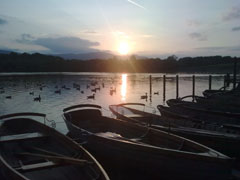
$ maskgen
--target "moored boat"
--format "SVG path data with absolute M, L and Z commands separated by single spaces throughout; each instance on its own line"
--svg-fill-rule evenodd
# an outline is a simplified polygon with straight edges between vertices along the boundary
M 188 120 L 180 119 L 181 122 L 178 122 L 178 120 L 165 117 L 155 114 L 143 111 L 147 108 L 141 108 L 143 110 L 139 110 L 136 106 L 144 107 L 144 104 L 134 103 L 123 103 L 125 104 L 110 105 L 109 108 L 116 117 L 126 121 L 143 123 L 144 122 L 152 122 L 149 124 L 145 124 L 152 128 L 161 130 L 170 133 L 185 137 L 200 143 L 217 150 L 231 157 L 240 157 L 240 135 L 238 134 L 227 133 L 227 129 L 221 126 L 217 125 L 212 125 L 208 125 L 203 126 L 202 123 L 196 122 L 188 122 Z
M 117 169 L 120 173 L 128 171 L 129 172 L 137 170 L 139 176 L 138 179 L 161 179 L 229 179 L 232 159 L 214 150 L 185 138 L 136 124 L 108 117 L 102 115 L 100 111 L 101 107 L 97 105 L 82 104 L 66 108 L 62 111 L 64 112 L 63 117 L 70 132 L 72 137 L 77 138 L 84 143 L 87 149 L 98 157 L 101 157 L 104 162 Z
M 157 106 L 162 116 L 169 116 L 174 117 L 177 119 L 186 119 L 197 122 L 200 122 L 204 124 L 212 124 L 214 123 L 219 125 L 228 124 L 236 125 L 240 125 L 240 122 L 239 118 L 231 117 L 228 116 L 227 113 L 223 114 L 225 113 L 211 111 L 203 110 L 196 109 L 179 104 L 169 107 L 163 106 L 161 105 Z
M 166 102 L 168 106 L 173 107 L 177 105 L 183 107 L 192 111 L 192 112 L 199 113 L 204 112 L 210 114 L 216 115 L 220 115 L 225 117 L 236 118 L 240 118 L 240 108 L 238 108 L 219 106 L 208 104 L 203 104 L 194 102 L 186 101 L 185 101 L 181 99 L 170 99 L 166 101 Z
M 62 180 L 79 180 L 77 179 L 90 180 L 96 179 L 103 180 L 109 180 L 108 176 L 103 168 L 89 152 L 66 136 L 53 129 L 35 120 L 40 117 L 45 118 L 46 114 L 36 113 L 14 113 L 16 114 L 11 114 L 0 116 L 0 164 L 2 175 L 4 178 L 12 180 L 51 180 L 55 179 Z

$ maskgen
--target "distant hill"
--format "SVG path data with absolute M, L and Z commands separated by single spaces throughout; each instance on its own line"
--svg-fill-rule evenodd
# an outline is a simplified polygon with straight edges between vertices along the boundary
M 103 51 L 101 52 L 84 53 L 80 54 L 54 54 L 54 56 L 58 56 L 63 58 L 64 59 L 68 60 L 73 59 L 78 60 L 82 60 L 99 59 L 111 59 L 115 58 L 120 59 L 129 59 L 131 55 L 121 56 L 122 55 L 117 55 L 111 52 L 105 51 Z M 146 57 L 142 56 L 134 55 L 136 59 L 147 59 Z
M 57 56 L 61 57 L 65 59 L 75 59 L 82 60 L 97 59 L 109 59 L 114 57 L 115 55 L 113 53 L 104 51 L 105 52 L 94 52 L 90 53 L 74 54 L 55 54 L 55 56 Z
M 13 51 L 2 50 L 0 50 L 0 54 L 9 54 Z

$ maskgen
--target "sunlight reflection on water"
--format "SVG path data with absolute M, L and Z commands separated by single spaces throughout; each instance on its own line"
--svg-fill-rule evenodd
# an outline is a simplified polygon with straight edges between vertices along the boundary
M 122 74 L 122 80 L 121 91 L 122 101 L 125 101 L 126 100 L 127 88 L 127 74 Z

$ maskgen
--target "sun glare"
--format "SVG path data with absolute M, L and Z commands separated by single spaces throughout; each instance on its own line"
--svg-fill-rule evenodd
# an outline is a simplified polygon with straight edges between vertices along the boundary
M 130 50 L 129 44 L 126 42 L 120 42 L 118 46 L 118 50 L 119 54 L 123 55 L 127 55 L 129 52 L 129 48 Z

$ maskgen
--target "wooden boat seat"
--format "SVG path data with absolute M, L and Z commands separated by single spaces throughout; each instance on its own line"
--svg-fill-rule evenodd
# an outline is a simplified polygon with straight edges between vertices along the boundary
M 145 117 L 143 115 L 139 114 L 126 114 L 125 116 L 129 118 L 134 118 Z
M 24 171 L 24 172 L 28 171 L 32 171 L 41 169 L 55 167 L 59 165 L 58 163 L 50 161 L 48 161 L 46 162 L 37 163 L 35 164 L 23 165 L 20 167 L 15 168 L 15 170 L 20 171 Z
M 1 143 L 4 142 L 10 142 L 15 141 L 26 140 L 39 138 L 48 137 L 45 134 L 37 132 L 33 132 L 35 133 L 30 133 L 18 134 L 3 136 L 0 137 L 0 141 Z

